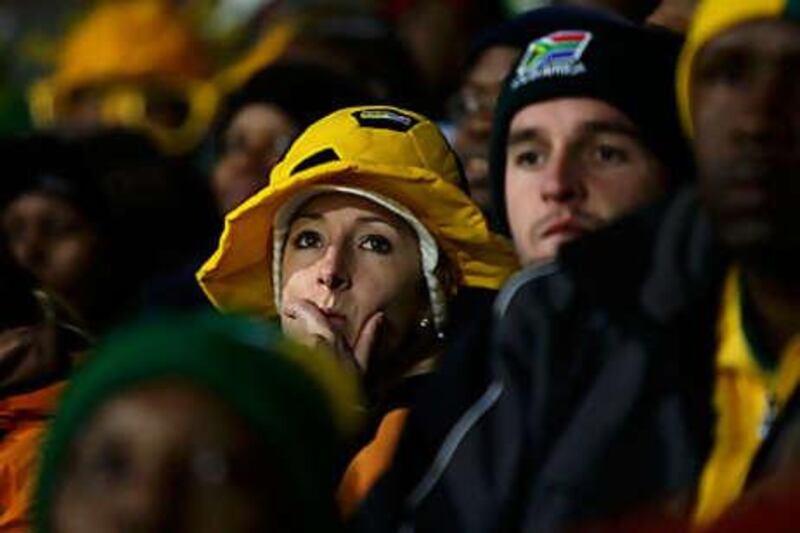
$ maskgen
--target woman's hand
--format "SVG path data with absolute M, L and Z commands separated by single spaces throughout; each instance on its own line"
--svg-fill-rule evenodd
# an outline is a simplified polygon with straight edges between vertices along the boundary
M 312 348 L 322 348 L 334 353 L 345 366 L 358 370 L 362 375 L 366 370 L 373 350 L 376 346 L 384 319 L 383 313 L 379 311 L 370 316 L 361 328 L 355 343 L 351 346 L 345 336 L 343 331 L 333 327 L 323 313 L 312 302 L 305 300 L 298 300 L 291 302 L 285 303 L 281 311 L 281 322 L 284 333 L 295 341 Z

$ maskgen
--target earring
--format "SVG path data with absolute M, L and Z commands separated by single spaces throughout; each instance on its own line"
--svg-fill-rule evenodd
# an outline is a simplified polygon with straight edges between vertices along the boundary
M 434 328 L 431 317 L 425 316 L 418 321 L 418 326 L 421 330 L 425 330 L 429 329 Z M 435 331 L 435 335 L 438 340 L 444 340 L 445 336 L 443 332 L 439 331 Z

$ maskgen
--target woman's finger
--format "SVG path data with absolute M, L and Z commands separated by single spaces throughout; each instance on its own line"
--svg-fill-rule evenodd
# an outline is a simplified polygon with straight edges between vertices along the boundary
M 367 321 L 362 328 L 356 341 L 353 351 L 355 361 L 362 372 L 366 370 L 369 359 L 373 351 L 377 347 L 379 337 L 385 320 L 383 312 L 375 312 Z
M 283 320 L 283 328 L 286 334 L 298 341 L 308 346 L 317 346 L 322 339 L 332 349 L 336 343 L 336 336 L 324 315 L 312 303 L 300 300 L 283 305 L 282 314 L 287 320 Z

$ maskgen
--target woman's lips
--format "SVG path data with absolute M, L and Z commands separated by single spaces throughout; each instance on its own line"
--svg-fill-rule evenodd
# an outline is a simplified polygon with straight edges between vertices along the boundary
M 347 317 L 343 314 L 333 310 L 327 309 L 319 309 L 331 326 L 333 328 L 339 331 L 344 331 L 347 324 Z

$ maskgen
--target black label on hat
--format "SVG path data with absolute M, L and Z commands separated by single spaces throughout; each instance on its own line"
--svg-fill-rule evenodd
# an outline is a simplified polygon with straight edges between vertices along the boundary
M 357 111 L 353 113 L 353 116 L 358 122 L 361 127 L 366 127 L 391 130 L 401 132 L 407 132 L 419 122 L 419 120 L 411 116 L 404 114 L 392 109 L 382 108 L 374 108 Z
M 327 163 L 340 160 L 340 158 L 334 150 L 330 148 L 326 148 L 307 157 L 301 161 L 291 170 L 290 175 L 293 175 L 313 167 Z

